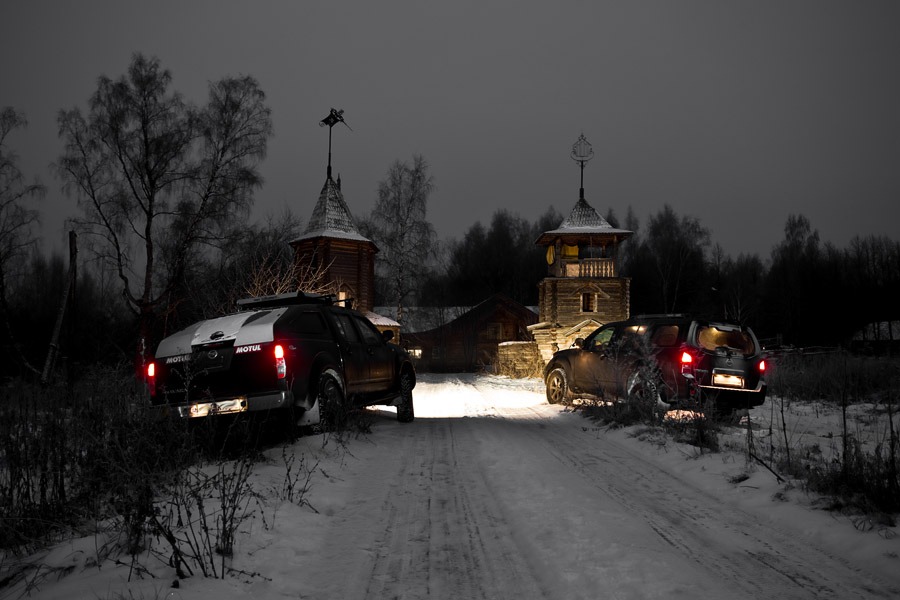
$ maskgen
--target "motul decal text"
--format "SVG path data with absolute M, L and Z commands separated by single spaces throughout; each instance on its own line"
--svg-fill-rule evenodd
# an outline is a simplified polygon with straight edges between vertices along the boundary
M 260 351 L 262 345 L 256 344 L 254 345 L 240 346 L 235 349 L 235 354 Z

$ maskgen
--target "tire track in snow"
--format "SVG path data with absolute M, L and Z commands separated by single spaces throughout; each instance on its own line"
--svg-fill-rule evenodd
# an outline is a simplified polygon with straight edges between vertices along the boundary
M 563 598 L 569 599 L 702 597 L 719 598 L 895 598 L 885 586 L 869 580 L 843 560 L 756 519 L 730 507 L 716 505 L 717 500 L 664 471 L 624 443 L 584 432 L 581 416 L 561 415 L 559 408 L 500 395 L 494 386 L 480 393 L 477 380 L 459 379 L 439 391 L 422 389 L 423 404 L 439 403 L 445 392 L 478 417 L 418 419 L 412 425 L 398 425 L 388 417 L 376 425 L 375 435 L 351 446 L 356 459 L 341 476 L 346 504 L 329 514 L 329 531 L 319 557 L 304 566 L 305 590 L 320 590 L 311 597 L 343 599 L 384 598 Z
M 551 421 L 544 430 L 550 435 L 532 437 L 561 463 L 574 469 L 609 497 L 632 510 L 652 528 L 663 541 L 698 564 L 753 597 L 808 598 L 897 598 L 898 591 L 867 580 L 856 567 L 816 546 L 809 541 L 775 529 L 734 507 L 718 505 L 716 499 L 684 482 L 613 440 L 601 437 L 586 439 L 585 434 L 573 435 L 576 428 L 569 424 Z M 533 420 L 547 421 L 546 411 L 532 408 Z M 743 552 L 736 556 L 730 550 L 736 545 Z M 720 541 L 722 536 L 729 538 L 727 544 Z M 555 415 L 559 409 L 546 407 Z
M 406 481 L 400 492 L 386 494 L 374 518 L 383 519 L 384 531 L 374 544 L 370 565 L 360 571 L 360 584 L 350 597 L 371 598 L 466 598 L 487 600 L 497 598 L 539 598 L 544 595 L 530 575 L 533 567 L 522 562 L 502 519 L 488 501 L 484 502 L 483 481 L 478 481 L 472 454 L 465 448 L 471 441 L 464 425 L 460 427 L 451 419 L 420 420 L 414 427 L 398 427 L 395 433 L 406 436 L 403 455 L 397 469 L 398 479 Z M 461 439 L 456 429 L 462 429 Z

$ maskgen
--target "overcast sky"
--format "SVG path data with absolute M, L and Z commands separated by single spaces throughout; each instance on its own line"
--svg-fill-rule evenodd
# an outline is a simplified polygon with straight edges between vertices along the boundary
M 593 145 L 594 158 L 585 168 L 585 198 L 603 215 L 610 207 L 622 219 L 630 205 L 642 222 L 668 202 L 678 214 L 696 216 L 728 253 L 755 252 L 767 258 L 790 213 L 804 213 L 824 239 L 843 248 L 854 235 L 883 234 L 897 239 L 900 195 L 900 4 L 895 1 L 634 1 L 404 1 L 164 2 L 5 0 L 0 8 L 0 104 L 24 111 L 31 125 L 9 139 L 27 177 L 38 176 L 49 188 L 41 207 L 48 243 L 64 248 L 62 218 L 76 211 L 74 199 L 65 197 L 49 166 L 61 152 L 55 119 L 60 108 L 85 107 L 100 75 L 123 76 L 134 52 L 155 56 L 173 73 L 173 87 L 198 104 L 205 100 L 207 83 L 226 75 L 250 74 L 259 80 L 273 111 L 275 133 L 262 169 L 265 185 L 257 194 L 256 219 L 289 207 L 307 221 L 325 180 L 328 130 L 317 125 L 332 107 L 342 109 L 351 128 L 334 128 L 333 165 L 342 178 L 344 197 L 356 217 L 371 212 L 378 184 L 393 161 L 421 154 L 429 161 L 437 188 L 429 200 L 429 217 L 441 238 L 459 238 L 477 220 L 487 225 L 495 211 L 505 208 L 533 222 L 552 205 L 566 216 L 578 198 L 579 168 L 568 154 L 582 132 Z

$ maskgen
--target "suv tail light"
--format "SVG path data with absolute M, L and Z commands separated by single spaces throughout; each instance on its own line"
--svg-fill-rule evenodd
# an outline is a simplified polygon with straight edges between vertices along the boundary
M 151 397 L 156 396 L 156 382 L 155 363 L 151 361 L 147 366 L 146 379 Z
M 765 373 L 767 365 L 766 364 L 765 360 L 761 360 L 758 364 L 758 368 L 760 372 L 761 373 Z
M 274 346 L 274 351 L 276 371 L 278 379 L 284 379 L 286 376 L 286 362 L 284 356 L 284 349 L 282 345 L 278 344 Z
M 692 380 L 694 376 L 693 370 L 694 368 L 694 356 L 689 352 L 683 350 L 680 357 L 681 367 L 681 373 L 687 380 Z

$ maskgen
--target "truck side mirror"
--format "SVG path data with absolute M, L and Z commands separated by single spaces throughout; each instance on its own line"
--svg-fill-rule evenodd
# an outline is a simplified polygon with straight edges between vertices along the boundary
M 395 333 L 391 330 L 386 330 L 382 332 L 382 337 L 385 342 L 388 342 L 393 339 Z
M 574 340 L 573 346 L 579 348 L 579 349 L 583 349 L 584 345 L 584 339 L 580 337 Z

